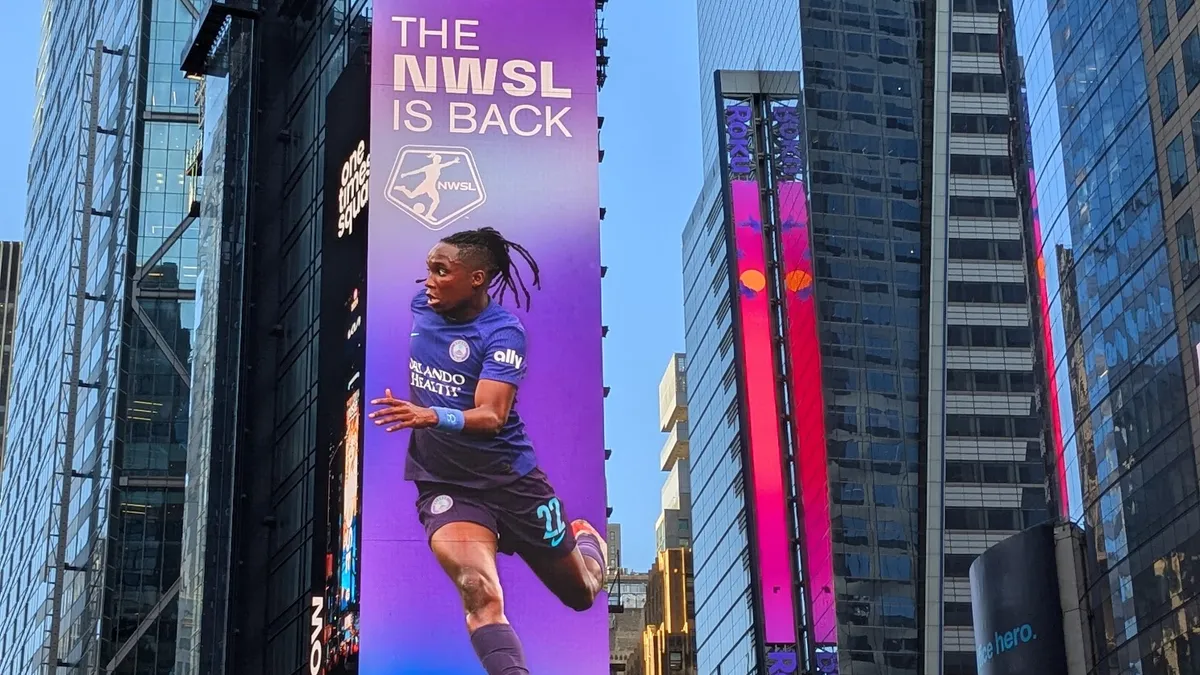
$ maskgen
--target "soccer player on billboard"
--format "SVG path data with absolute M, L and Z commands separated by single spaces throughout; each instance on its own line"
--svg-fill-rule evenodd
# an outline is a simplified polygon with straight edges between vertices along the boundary
M 424 289 L 412 299 L 410 402 L 395 397 L 390 389 L 372 403 L 380 408 L 369 417 L 389 432 L 411 429 L 404 479 L 415 482 L 418 492 L 417 509 L 434 556 L 460 592 L 473 647 L 488 675 L 528 675 L 520 641 L 507 621 L 496 561 L 497 553 L 519 555 L 549 590 L 567 606 L 578 611 L 588 610 L 604 587 L 607 549 L 604 539 L 587 520 L 566 521 L 563 506 L 545 474 L 538 467 L 533 446 L 515 406 L 518 388 L 526 372 L 525 330 L 519 319 L 500 304 L 508 292 L 528 306 L 532 300 L 513 258 L 518 255 L 529 265 L 533 287 L 540 287 L 538 266 L 527 250 L 489 227 L 446 236 L 428 253 Z

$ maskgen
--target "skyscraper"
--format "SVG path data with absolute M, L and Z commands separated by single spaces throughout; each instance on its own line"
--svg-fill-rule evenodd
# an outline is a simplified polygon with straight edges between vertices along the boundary
M 1009 103 L 999 55 L 998 3 L 979 0 L 965 2 L 761 3 L 700 1 L 701 83 L 714 86 L 702 99 L 708 177 L 683 237 L 698 639 L 700 672 L 762 672 L 768 659 L 783 664 L 791 650 L 818 656 L 808 667 L 842 672 L 961 673 L 974 671 L 966 566 L 990 544 L 1046 517 L 1040 422 L 1034 413 L 1032 341 L 1021 220 L 1008 147 Z M 790 545 L 777 549 L 776 528 L 786 528 Z
M 56 672 L 168 673 L 173 668 L 188 423 L 193 307 L 198 277 L 195 185 L 187 174 L 199 137 L 195 83 L 180 73 L 175 62 L 195 19 L 195 4 L 166 0 L 48 3 L 38 67 L 27 220 L 8 419 L 8 452 L 0 498 L 1 570 L 0 613 L 10 620 L 0 639 L 0 672 L 14 674 Z
M 1045 398 L 1051 419 L 1053 498 L 1058 512 L 1084 528 L 1091 586 L 1080 600 L 1093 619 L 1094 673 L 1200 673 L 1200 641 L 1194 627 L 1200 624 L 1200 496 L 1197 491 L 1198 372 L 1200 333 L 1200 307 L 1194 285 L 1200 260 L 1196 241 L 1197 159 L 1200 148 L 1200 12 L 1191 0 L 1117 0 L 1106 3 L 1067 2 L 1051 7 L 1042 2 L 1005 2 L 1013 27 L 1013 64 L 1024 67 L 1021 144 L 1031 158 L 1027 182 L 1035 205 L 1031 219 L 1038 276 L 1039 357 L 1050 382 Z
M 661 469 L 669 473 L 661 490 L 662 509 L 655 525 L 656 546 L 659 553 L 667 549 L 691 547 L 691 494 L 687 408 L 686 355 L 678 352 L 672 356 L 659 386 L 660 429 L 668 434 L 660 454 Z
M 17 297 L 18 293 L 21 252 L 21 243 L 12 241 L 0 242 L 0 483 L 3 479 L 8 398 L 11 383 L 12 351 L 17 313 Z

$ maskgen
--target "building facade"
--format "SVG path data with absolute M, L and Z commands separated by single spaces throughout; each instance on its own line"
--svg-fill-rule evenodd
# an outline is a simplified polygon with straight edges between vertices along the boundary
M 1050 382 L 1044 397 L 1050 418 L 1053 497 L 1057 512 L 1082 527 L 1087 545 L 1089 587 L 1080 600 L 1092 618 L 1095 673 L 1200 673 L 1200 641 L 1194 628 L 1200 621 L 1200 500 L 1197 487 L 1200 393 L 1197 389 L 1200 293 L 1195 284 L 1198 257 L 1195 228 L 1200 117 L 1200 12 L 1190 0 L 1113 1 L 1101 3 L 1011 2 L 1013 61 L 1024 66 L 1022 145 L 1030 158 L 1028 183 L 1035 205 L 1030 218 L 1035 244 L 1032 268 L 1038 270 L 1039 358 Z
M 692 556 L 690 548 L 670 548 L 659 551 L 649 574 L 645 611 L 645 628 L 643 636 L 642 655 L 644 660 L 643 671 L 646 675 L 697 675 L 694 617 L 695 602 L 693 577 L 691 568 Z
M 794 568 L 797 639 L 801 651 L 835 653 L 840 673 L 968 673 L 976 669 L 966 569 L 987 546 L 1047 517 L 1041 422 L 1036 412 L 1033 343 L 1022 215 L 1008 143 L 1010 108 L 1000 55 L 999 3 L 993 2 L 758 3 L 705 0 L 698 3 L 707 181 L 683 236 L 699 672 L 750 673 L 766 668 L 760 606 L 773 591 L 762 586 L 761 520 L 747 504 L 747 461 L 759 462 L 749 446 L 748 365 L 740 360 L 741 302 L 763 292 L 789 310 L 770 320 L 774 338 L 787 344 L 762 382 L 784 381 L 774 399 L 785 484 L 800 506 L 789 513 Z M 767 278 L 747 286 L 730 249 L 730 180 L 760 181 Z M 739 166 L 745 142 L 780 143 L 780 106 L 801 110 L 800 150 L 759 149 L 760 167 Z M 788 217 L 784 181 L 803 184 L 803 240 Z M 740 68 L 774 71 L 768 75 L 730 73 L 726 92 L 713 71 Z M 743 113 L 756 122 L 745 138 L 732 126 Z M 785 177 L 779 166 L 799 155 L 801 166 Z M 809 665 L 818 671 L 831 666 L 824 655 Z M 771 96 L 749 93 L 774 86 Z
M 195 6 L 170 0 L 47 4 L 35 88 L 36 101 L 25 243 L 7 425 L 9 452 L 0 493 L 0 536 L 4 553 L 0 611 L 11 621 L 1 637 L 0 671 L 7 673 L 169 673 L 174 666 L 177 604 L 196 286 L 198 278 L 195 186 L 187 174 L 199 135 L 195 82 L 185 78 L 175 62 L 195 22 Z
M 3 481 L 4 455 L 6 448 L 5 439 L 8 399 L 11 384 L 12 352 L 17 314 L 17 303 L 21 254 L 21 242 L 0 242 L 0 481 Z
M 668 434 L 660 454 L 661 469 L 669 473 L 661 491 L 661 512 L 655 523 L 656 550 L 660 552 L 669 548 L 691 548 L 691 489 L 689 455 L 689 439 L 687 409 L 687 382 L 686 378 L 687 358 L 685 354 L 675 353 L 672 357 L 659 385 L 660 430 Z

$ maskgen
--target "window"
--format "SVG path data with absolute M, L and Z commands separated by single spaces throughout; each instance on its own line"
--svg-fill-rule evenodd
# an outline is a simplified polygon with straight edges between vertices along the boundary
M 1181 132 L 1172 140 L 1167 149 L 1167 162 L 1171 185 L 1172 197 L 1178 196 L 1186 186 L 1189 180 L 1189 172 L 1185 152 L 1183 136 Z
M 1017 218 L 1019 214 L 1019 207 L 1015 198 L 957 197 L 951 196 L 950 201 L 950 216 L 965 218 Z
M 1181 51 L 1186 87 L 1189 94 L 1200 82 L 1200 29 L 1194 29 L 1183 42 Z
M 1153 41 L 1155 49 L 1161 46 L 1168 36 L 1169 32 L 1168 20 L 1166 6 L 1166 0 L 1149 0 L 1148 11 L 1152 34 Z
M 1200 148 L 1200 113 L 1198 113 L 1191 119 L 1191 126 L 1194 148 Z M 1197 153 L 1198 170 L 1200 170 L 1200 152 Z
M 952 73 L 951 80 L 951 92 L 970 93 L 1002 94 L 1007 92 L 1007 85 L 1003 76 L 998 74 L 982 74 Z
M 1182 19 L 1186 13 L 1194 4 L 1194 0 L 1175 0 L 1177 18 Z
M 1178 95 L 1173 58 L 1159 71 L 1157 79 L 1158 95 L 1161 111 L 1161 117 L 1164 122 L 1172 117 L 1178 108 Z
M 962 33 L 954 32 L 952 36 L 952 48 L 953 52 L 995 54 L 999 53 L 999 42 L 998 35 L 994 33 L 979 34 L 975 33 Z
M 985 176 L 999 176 L 1010 177 L 1012 173 L 1011 160 L 1007 157 L 999 156 L 961 155 L 951 155 L 950 164 L 951 174 Z
M 1197 243 L 1196 234 L 1192 212 L 1189 210 L 1179 218 L 1176 224 L 1176 234 L 1182 273 L 1186 280 L 1191 273 L 1200 261 L 1200 253 L 1197 249 Z

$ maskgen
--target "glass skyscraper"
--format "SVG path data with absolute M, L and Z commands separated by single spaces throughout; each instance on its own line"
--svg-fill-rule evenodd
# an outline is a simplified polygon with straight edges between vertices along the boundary
M 766 666 L 756 629 L 750 507 L 739 483 L 745 469 L 739 428 L 744 424 L 731 302 L 736 303 L 726 244 L 730 230 L 722 198 L 714 70 L 791 71 L 803 85 L 805 172 L 821 377 L 809 384 L 824 403 L 825 448 L 802 446 L 793 437 L 786 453 L 798 473 L 824 451 L 828 469 L 829 531 L 792 533 L 798 549 L 807 537 L 832 539 L 833 588 L 803 588 L 807 596 L 834 594 L 838 669 L 843 673 L 972 673 L 976 670 L 966 568 L 986 547 L 1047 517 L 1040 420 L 1036 412 L 1033 342 L 1020 204 L 1009 149 L 1011 107 L 1001 61 L 999 3 L 993 0 L 957 0 L 953 3 L 825 0 L 803 2 L 698 1 L 706 183 L 683 235 L 688 392 L 699 673 L 761 673 Z M 822 617 L 803 616 L 802 632 Z M 785 405 L 780 428 L 792 424 Z M 782 348 L 778 363 L 796 358 Z
M 1086 531 L 1090 586 L 1081 602 L 1093 618 L 1096 674 L 1200 674 L 1200 526 L 1196 446 L 1200 409 L 1196 405 L 1200 304 L 1194 283 L 1200 270 L 1195 227 L 1200 143 L 1200 12 L 1191 0 L 1108 0 L 1103 2 L 1019 0 L 1013 2 L 1015 41 L 1025 69 L 1027 117 L 1036 195 L 1042 355 L 1051 381 L 1047 403 L 1052 415 L 1054 498 L 1061 512 Z
M 193 308 L 197 275 L 194 196 L 185 176 L 198 139 L 196 85 L 180 74 L 176 60 L 192 29 L 195 6 L 171 0 L 47 3 L 38 69 L 28 211 L 8 422 L 9 446 L 0 498 L 0 614 L 9 619 L 0 636 L 0 672 L 14 674 L 108 672 L 139 675 L 171 672 L 175 659 L 176 612 L 188 419 Z

